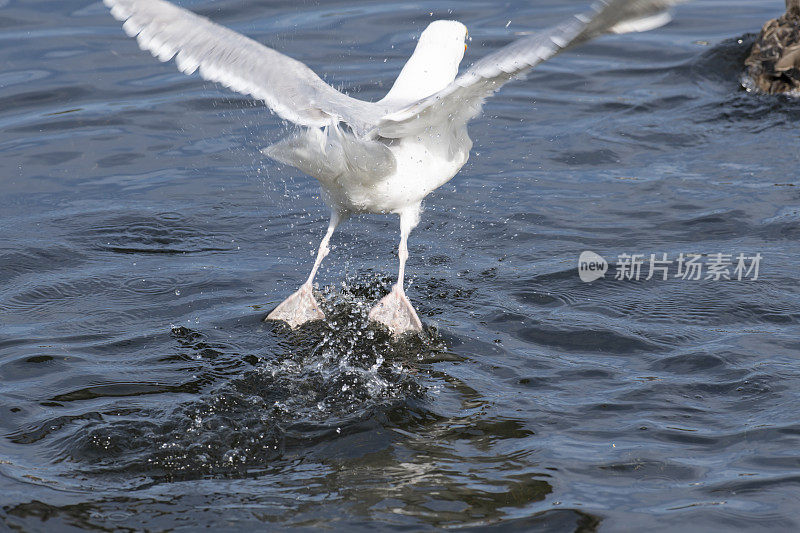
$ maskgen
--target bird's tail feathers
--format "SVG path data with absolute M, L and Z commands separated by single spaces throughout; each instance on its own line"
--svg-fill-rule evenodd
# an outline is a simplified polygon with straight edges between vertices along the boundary
M 298 130 L 280 141 L 261 150 L 262 154 L 284 164 L 292 166 L 317 179 L 324 184 L 348 176 L 355 181 L 366 182 L 387 176 L 396 170 L 396 161 L 390 149 L 381 142 L 361 139 L 346 131 L 342 131 L 339 127 L 333 126 L 329 128 L 306 128 Z

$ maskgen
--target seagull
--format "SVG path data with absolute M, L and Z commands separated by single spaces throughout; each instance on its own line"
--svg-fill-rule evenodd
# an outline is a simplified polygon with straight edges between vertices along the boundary
M 338 225 L 353 215 L 366 213 L 399 214 L 400 230 L 398 279 L 389 293 L 372 308 L 368 318 L 387 327 L 394 336 L 422 331 L 422 323 L 404 291 L 405 266 L 409 255 L 407 243 L 410 232 L 419 223 L 422 201 L 429 193 L 451 180 L 467 161 L 472 144 L 466 124 L 481 113 L 483 102 L 504 84 L 527 73 L 531 68 L 568 48 L 605 34 L 644 31 L 660 27 L 671 20 L 666 9 L 685 0 L 599 0 L 586 10 L 551 28 L 522 37 L 483 57 L 459 75 L 459 67 L 467 48 L 467 27 L 459 21 L 435 20 L 421 33 L 413 53 L 385 97 L 375 103 L 356 99 L 331 87 L 303 63 L 165 0 L 102 0 L 116 19 L 123 22 L 124 31 L 161 62 L 173 60 L 186 75 L 197 71 L 201 77 L 264 102 L 277 116 L 298 126 L 287 138 L 262 150 L 263 155 L 300 170 L 320 181 L 322 196 L 332 213 L 308 278 L 297 291 L 270 312 L 266 319 L 286 322 L 293 328 L 325 317 L 311 289 L 322 260 L 328 255 L 330 238 Z
M 800 0 L 786 0 L 786 11 L 782 16 L 767 22 L 755 42 L 745 63 L 745 69 L 741 82 L 744 88 L 750 92 L 757 92 L 770 94 L 785 93 L 800 95 Z

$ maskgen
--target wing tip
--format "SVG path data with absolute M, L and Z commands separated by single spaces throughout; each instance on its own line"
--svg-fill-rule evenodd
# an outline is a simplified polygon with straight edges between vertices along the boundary
M 109 8 L 111 14 L 115 19 L 119 21 L 124 22 L 130 18 L 131 12 L 127 9 L 122 6 L 115 0 L 103 0 L 103 2 L 107 8 Z
M 625 20 L 618 23 L 609 29 L 609 33 L 620 34 L 639 32 L 644 32 L 659 28 L 668 24 L 673 20 L 672 14 L 668 11 L 664 11 L 656 14 L 634 19 Z

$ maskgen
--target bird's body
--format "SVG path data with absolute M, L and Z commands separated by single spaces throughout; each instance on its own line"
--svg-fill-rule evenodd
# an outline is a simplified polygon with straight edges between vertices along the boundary
M 742 77 L 742 84 L 747 90 L 769 94 L 786 93 L 800 94 L 800 0 L 786 0 L 786 12 L 781 16 L 766 23 L 753 45 L 749 55 L 745 61 L 745 70 Z
M 301 127 L 291 135 L 262 151 L 266 156 L 297 168 L 319 181 L 332 216 L 308 280 L 266 318 L 286 321 L 293 327 L 324 316 L 312 293 L 312 282 L 323 258 L 328 254 L 330 237 L 339 223 L 356 213 L 400 214 L 401 239 L 399 249 L 400 266 L 397 285 L 370 311 L 370 318 L 387 326 L 395 334 L 421 330 L 422 324 L 403 290 L 408 235 L 418 222 L 423 198 L 455 176 L 468 159 L 472 143 L 467 132 L 467 122 L 479 114 L 484 100 L 506 83 L 567 48 L 606 33 L 650 30 L 670 20 L 660 11 L 683 0 L 598 0 L 589 12 L 571 18 L 550 29 L 516 41 L 488 55 L 458 76 L 459 66 L 466 48 L 467 30 L 459 21 L 433 21 L 421 34 L 415 50 L 386 96 L 378 102 L 363 102 L 336 91 L 302 63 L 163 0 L 104 0 L 129 35 L 136 37 L 139 45 L 164 62 L 174 58 L 180 70 L 188 74 L 198 70 L 202 77 L 264 101 L 275 113 Z
M 422 135 L 382 136 L 377 128 L 361 135 L 336 123 L 321 129 L 305 129 L 262 151 L 267 156 L 300 169 L 320 182 L 329 205 L 341 215 L 368 213 L 401 213 L 410 207 L 418 206 L 428 194 L 454 177 L 467 160 L 472 144 L 467 134 L 466 124 L 431 124 Z M 422 33 L 414 53 L 385 97 L 376 104 L 388 114 L 443 90 L 455 80 L 466 46 L 467 29 L 457 21 L 435 21 Z
M 464 127 L 454 131 L 446 130 L 418 137 L 378 140 L 360 139 L 351 132 L 332 125 L 328 128 L 303 130 L 262 151 L 271 158 L 296 167 L 319 181 L 329 205 L 343 214 L 377 213 L 381 214 L 400 213 L 410 206 L 419 204 L 428 194 L 454 177 L 467 160 L 471 143 Z

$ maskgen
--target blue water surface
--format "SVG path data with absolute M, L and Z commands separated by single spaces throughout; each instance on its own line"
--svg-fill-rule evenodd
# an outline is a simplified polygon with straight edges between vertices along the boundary
M 158 62 L 129 39 L 100 2 L 85 0 L 0 0 L 0 522 L 17 531 L 231 530 L 293 526 L 358 530 L 502 527 L 517 531 L 797 530 L 800 489 L 800 283 L 799 100 L 748 94 L 737 84 L 742 62 L 761 24 L 784 9 L 780 0 L 698 0 L 677 8 L 673 24 L 648 33 L 604 37 L 541 65 L 491 99 L 469 129 L 476 146 L 460 175 L 427 198 L 421 223 L 411 235 L 407 291 L 427 327 L 425 336 L 396 343 L 365 319 L 371 304 L 387 292 L 396 274 L 397 218 L 365 215 L 340 226 L 317 282 L 329 320 L 294 331 L 262 318 L 305 279 L 328 218 L 314 180 L 262 157 L 258 151 L 292 130 L 261 104 Z M 335 86 L 359 98 L 378 99 L 388 90 L 426 24 L 441 17 L 462 20 L 472 37 L 464 64 L 586 8 L 583 0 L 342 1 L 182 0 L 180 4 L 305 62 Z M 706 269 L 716 254 L 761 258 L 757 280 L 676 278 L 680 254 L 698 254 Z M 578 255 L 593 250 L 611 263 L 605 278 L 586 284 L 578 276 Z M 615 279 L 626 254 L 644 256 L 641 279 Z M 672 261 L 668 277 L 645 280 L 651 253 Z

